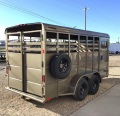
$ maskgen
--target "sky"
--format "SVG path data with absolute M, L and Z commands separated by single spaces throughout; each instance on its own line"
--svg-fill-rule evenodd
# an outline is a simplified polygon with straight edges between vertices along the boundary
M 87 19 L 87 30 L 99 32 L 108 33 L 110 36 L 110 43 L 114 43 L 118 41 L 118 38 L 120 41 L 120 0 L 0 0 L 0 40 L 4 40 L 5 38 L 4 32 L 5 28 L 12 26 L 14 26 L 20 24 L 33 23 L 37 22 L 41 22 L 58 25 L 70 27 L 75 27 L 79 29 L 85 29 L 84 12 L 83 8 L 87 7 L 87 15 L 86 13 Z

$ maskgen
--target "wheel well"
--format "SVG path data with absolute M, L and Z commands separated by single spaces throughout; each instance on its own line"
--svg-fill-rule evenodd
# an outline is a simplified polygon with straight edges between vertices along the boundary
M 101 77 L 99 73 L 95 73 L 92 75 L 96 75 L 99 79 L 101 84 Z

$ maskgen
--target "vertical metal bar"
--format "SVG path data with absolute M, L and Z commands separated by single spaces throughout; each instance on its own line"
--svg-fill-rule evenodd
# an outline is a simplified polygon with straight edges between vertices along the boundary
M 31 36 L 30 38 L 30 43 L 31 41 Z
M 70 34 L 67 36 L 69 36 L 68 39 L 69 39 L 68 44 L 68 54 L 70 58 Z
M 94 71 L 94 51 L 95 45 L 94 47 L 95 41 L 95 37 L 93 37 L 93 43 L 92 56 L 92 71 Z
M 40 34 L 41 38 L 41 57 L 43 64 L 43 66 L 41 70 L 42 71 L 42 75 L 46 76 L 45 77 L 45 81 L 44 85 L 42 89 L 43 89 L 43 93 L 42 93 L 44 97 L 46 94 L 46 80 L 47 82 L 46 73 L 46 69 L 45 71 L 46 67 L 45 63 L 46 59 L 46 33 L 44 25 L 42 23 L 42 31 L 40 31 L 41 36 Z M 44 51 L 44 52 L 43 53 L 43 51 Z M 42 77 L 41 78 L 42 80 Z
M 57 37 L 56 48 L 58 54 L 59 52 L 59 42 L 58 44 L 59 40 L 59 33 L 57 31 Z M 57 98 L 59 95 L 59 79 L 57 79 Z
M 78 47 L 77 45 L 78 49 L 78 68 L 77 73 L 81 72 L 80 71 L 80 47 L 79 49 L 80 45 L 80 35 L 78 35 Z
M 42 38 L 41 43 L 41 56 L 43 63 L 44 67 L 42 69 L 42 74 L 45 75 L 45 59 L 46 61 L 45 56 L 45 47 L 46 43 L 45 45 L 46 33 L 44 29 L 43 29 L 41 34 Z M 44 54 L 43 52 L 44 50 Z
M 98 41 L 99 45 L 98 56 L 98 72 L 100 72 L 100 61 L 101 49 L 101 40 L 99 36 L 99 43 Z
M 86 60 L 85 67 L 85 71 L 87 71 L 87 70 L 88 60 L 87 62 L 88 52 L 87 54 L 88 50 L 88 36 L 86 36 Z
M 22 62 L 21 66 L 22 80 L 22 90 L 24 93 L 25 89 L 25 85 L 26 87 L 25 82 L 25 72 L 24 74 L 25 70 L 25 66 L 24 59 L 23 46 L 23 39 L 24 41 L 23 37 L 23 33 L 21 31 L 20 36 L 20 44 L 21 48 L 20 46 L 21 54 L 21 62 Z
M 8 64 L 5 65 L 9 65 L 9 61 L 8 48 L 8 42 L 9 36 L 6 32 L 6 60 Z M 8 76 L 7 74 L 8 82 L 8 87 L 9 85 L 9 70 L 8 72 Z M 6 68 L 6 70 L 7 70 L 7 69 Z
M 56 49 L 57 53 L 59 53 L 59 33 L 57 31 L 57 36 Z

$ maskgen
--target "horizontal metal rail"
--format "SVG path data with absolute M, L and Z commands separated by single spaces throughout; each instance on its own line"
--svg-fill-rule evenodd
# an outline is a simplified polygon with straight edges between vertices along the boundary
M 25 51 L 41 51 L 41 48 L 25 48 Z
M 19 51 L 17 50 L 21 51 L 21 48 L 9 47 L 8 46 L 8 50 L 14 50 Z
M 21 95 L 29 98 L 39 102 L 42 103 L 46 102 L 45 101 L 45 98 L 44 97 L 42 98 L 28 93 L 22 92 L 18 90 L 13 89 L 9 87 L 5 87 L 6 89 L 16 93 L 21 94 Z
M 41 42 L 27 42 L 25 43 L 23 44 L 25 45 L 41 45 Z
M 7 44 L 10 45 L 15 46 L 13 45 L 17 46 L 22 45 L 18 42 L 17 44 L 16 42 L 12 42 Z
M 35 30 L 33 31 L 25 31 L 22 33 L 32 33 L 37 32 L 41 32 L 41 30 Z
M 6 33 L 7 35 L 11 35 L 20 34 L 22 32 L 16 32 L 12 33 Z

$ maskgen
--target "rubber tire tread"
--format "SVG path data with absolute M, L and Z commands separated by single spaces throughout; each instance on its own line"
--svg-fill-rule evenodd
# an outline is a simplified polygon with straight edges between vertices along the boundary
M 77 100 L 81 101 L 85 99 L 87 97 L 88 93 L 89 87 L 88 83 L 86 79 L 82 78 L 78 83 L 75 93 L 74 98 Z M 87 87 L 87 89 L 84 96 L 81 96 L 80 93 L 80 88 L 83 83 L 85 83 Z
M 93 75 L 91 78 L 91 80 L 90 78 L 88 82 L 89 86 L 89 89 L 88 93 L 92 95 L 96 94 L 98 92 L 99 88 L 100 81 L 97 75 Z M 96 90 L 93 90 L 92 87 L 93 81 L 95 81 L 95 79 L 98 83 Z
M 62 79 L 66 78 L 69 74 L 71 70 L 71 62 L 70 57 L 66 54 L 57 54 L 54 56 L 53 57 L 50 63 L 50 71 L 53 77 L 54 76 L 55 78 Z M 63 58 L 67 60 L 68 61 L 68 65 L 69 65 L 66 73 L 64 74 L 60 73 L 58 67 L 59 63 Z

